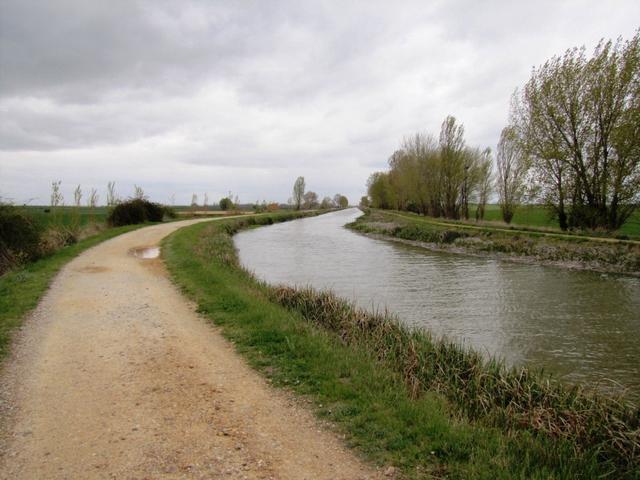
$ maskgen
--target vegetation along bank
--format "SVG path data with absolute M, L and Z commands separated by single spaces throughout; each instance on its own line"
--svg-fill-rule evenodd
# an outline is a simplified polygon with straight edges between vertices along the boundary
M 495 257 L 512 261 L 546 264 L 561 267 L 640 276 L 640 241 L 566 234 L 540 229 L 497 226 L 491 224 L 445 221 L 404 212 L 365 209 L 366 214 L 347 226 L 352 230 L 371 235 L 378 235 L 435 250 Z
M 273 216 L 249 217 L 193 226 L 178 231 L 164 241 L 163 255 L 175 282 L 198 304 L 199 311 L 217 325 L 254 367 L 264 373 L 275 385 L 293 390 L 314 404 L 318 415 L 331 421 L 345 436 L 346 442 L 372 461 L 382 465 L 394 465 L 406 478 L 591 478 L 608 475 L 612 478 L 637 478 L 640 467 L 640 413 L 634 405 L 584 392 L 580 387 L 567 387 L 529 369 L 508 369 L 496 361 L 452 343 L 432 339 L 428 333 L 405 329 L 391 316 L 369 314 L 329 293 L 270 286 L 258 281 L 240 266 L 231 236 L 238 230 L 299 217 L 301 212 Z

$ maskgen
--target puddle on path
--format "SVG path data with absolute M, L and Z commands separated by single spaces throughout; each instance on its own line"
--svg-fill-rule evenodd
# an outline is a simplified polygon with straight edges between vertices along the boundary
M 160 247 L 141 247 L 130 250 L 130 254 L 136 257 L 143 259 L 151 259 L 158 258 L 160 254 Z

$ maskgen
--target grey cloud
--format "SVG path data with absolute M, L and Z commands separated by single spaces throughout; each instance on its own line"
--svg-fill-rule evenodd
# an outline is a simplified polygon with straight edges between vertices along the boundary
M 547 2 L 468 1 L 336 2 L 165 0 L 112 0 L 108 2 L 80 0 L 0 0 L 0 194 L 18 197 L 19 185 L 34 184 L 33 191 L 24 195 L 45 197 L 49 181 L 59 170 L 67 175 L 101 171 L 89 181 L 99 183 L 117 177 L 123 183 L 149 183 L 151 192 L 160 197 L 173 185 L 186 202 L 189 188 L 222 192 L 230 188 L 250 197 L 286 200 L 291 183 L 299 173 L 308 175 L 307 183 L 324 195 L 340 190 L 352 197 L 361 195 L 369 172 L 382 168 L 405 134 L 420 131 L 437 132 L 444 116 L 452 114 L 465 124 L 469 144 L 494 147 L 506 119 L 511 91 L 526 81 L 531 67 L 575 44 L 591 45 L 601 37 L 630 36 L 637 27 L 640 3 L 625 0 L 614 8 L 597 1 Z M 36 165 L 44 180 L 25 182 L 25 175 Z M 124 174 L 122 159 L 132 159 Z

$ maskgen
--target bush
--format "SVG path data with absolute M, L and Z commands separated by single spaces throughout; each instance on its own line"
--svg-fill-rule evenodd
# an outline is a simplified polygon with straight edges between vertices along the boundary
M 169 206 L 163 206 L 164 213 L 164 217 L 168 218 L 169 219 L 174 219 L 178 217 L 177 213 L 175 209 Z
M 22 263 L 36 259 L 40 254 L 39 246 L 41 229 L 38 223 L 33 219 L 13 206 L 7 205 L 0 205 L 0 274 L 2 274 L 12 267 Z
M 147 222 L 158 222 L 162 221 L 165 213 L 165 208 L 159 204 L 143 199 L 136 198 L 120 203 L 113 208 L 110 212 L 107 220 L 110 226 L 120 226 L 144 223 Z

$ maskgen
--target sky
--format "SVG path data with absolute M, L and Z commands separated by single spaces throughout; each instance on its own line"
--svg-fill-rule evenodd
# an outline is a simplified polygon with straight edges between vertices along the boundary
M 510 96 L 528 80 L 532 68 L 571 47 L 584 45 L 591 51 L 600 38 L 631 37 L 640 26 L 639 1 L 380 1 L 241 1 L 0 0 L 0 196 L 3 201 L 47 205 L 52 181 L 61 180 L 66 203 L 71 203 L 75 186 L 80 183 L 85 192 L 94 187 L 105 201 L 107 181 L 114 181 L 120 197 L 131 196 L 134 184 L 142 187 L 152 200 L 164 203 L 188 204 L 194 193 L 213 202 L 230 192 L 242 202 L 288 201 L 296 177 L 304 175 L 307 188 L 322 197 L 342 193 L 355 205 L 366 192 L 366 180 L 372 172 L 386 169 L 388 159 L 404 136 L 417 132 L 438 133 L 443 118 L 453 114 L 465 127 L 467 145 L 495 148 L 502 128 L 507 124 Z

